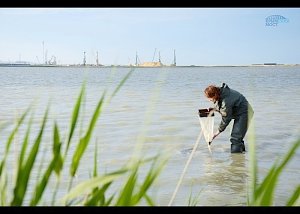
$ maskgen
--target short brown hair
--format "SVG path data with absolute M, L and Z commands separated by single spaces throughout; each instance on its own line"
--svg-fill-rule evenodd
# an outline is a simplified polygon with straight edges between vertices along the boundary
M 204 91 L 205 94 L 207 98 L 213 98 L 215 100 L 219 100 L 220 96 L 220 88 L 215 86 L 216 85 L 209 85 Z

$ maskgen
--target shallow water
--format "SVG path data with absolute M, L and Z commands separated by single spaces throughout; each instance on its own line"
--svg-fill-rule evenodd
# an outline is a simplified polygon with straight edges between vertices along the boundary
M 223 81 L 232 88 L 242 92 L 251 104 L 255 113 L 251 124 L 254 126 L 260 179 L 265 175 L 276 159 L 284 155 L 299 135 L 300 125 L 300 115 L 298 111 L 300 104 L 300 67 L 185 67 L 163 68 L 138 68 L 102 112 L 90 144 L 80 164 L 75 183 L 88 178 L 93 169 L 95 141 L 98 145 L 99 173 L 120 168 L 132 155 L 137 142 L 143 142 L 143 156 L 147 158 L 160 152 L 171 155 L 169 161 L 151 190 L 151 195 L 157 205 L 168 205 L 188 158 L 200 132 L 200 124 L 198 119 L 197 110 L 212 105 L 204 98 L 203 91 L 208 84 L 220 85 Z M 0 123 L 15 121 L 31 103 L 35 110 L 33 131 L 37 131 L 47 105 L 50 100 L 50 121 L 56 119 L 62 132 L 67 133 L 73 108 L 83 82 L 87 81 L 84 114 L 82 121 L 84 131 L 105 87 L 110 93 L 130 69 L 127 68 L 6 68 L 0 67 L 0 88 L 1 92 L 0 109 Z M 188 205 L 189 196 L 198 197 L 197 206 L 241 206 L 246 204 L 249 185 L 248 164 L 248 151 L 244 154 L 231 154 L 229 139 L 232 122 L 226 130 L 215 139 L 211 147 L 211 155 L 202 136 L 172 205 Z M 275 205 L 284 205 L 299 182 L 300 170 L 299 164 L 300 150 L 284 170 L 277 187 L 275 199 Z M 43 150 L 47 152 L 37 158 L 52 156 L 48 149 L 51 145 L 51 131 L 52 123 L 49 123 L 44 139 Z M 20 148 L 24 131 L 24 126 L 12 147 L 13 152 L 9 159 L 12 166 Z M 10 126 L 1 130 L 0 156 L 2 157 L 7 136 L 11 130 Z M 51 199 L 51 190 L 54 184 L 49 184 L 50 192 L 46 193 L 43 204 Z M 220 116 L 215 114 L 214 123 L 216 129 L 220 120 Z M 66 185 L 62 185 L 59 194 L 63 195 L 68 181 L 64 181 Z M 75 150 L 75 143 L 71 145 L 69 155 Z M 248 148 L 247 140 L 250 133 L 246 133 L 246 152 Z M 37 176 L 34 171 L 33 178 Z

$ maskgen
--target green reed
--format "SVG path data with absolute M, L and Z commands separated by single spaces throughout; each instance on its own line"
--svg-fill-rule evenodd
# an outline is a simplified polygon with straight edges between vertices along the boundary
M 51 204 L 45 205 L 64 205 L 107 206 L 134 206 L 144 202 L 151 206 L 155 204 L 149 196 L 148 192 L 166 163 L 167 160 L 160 155 L 148 158 L 133 159 L 117 170 L 108 173 L 100 174 L 98 171 L 98 164 L 97 155 L 98 153 L 97 140 L 95 148 L 93 173 L 92 177 L 80 183 L 73 187 L 72 182 L 75 176 L 84 154 L 91 140 L 94 129 L 103 109 L 105 100 L 109 103 L 125 83 L 135 69 L 131 69 L 114 90 L 111 96 L 108 96 L 105 89 L 84 132 L 77 142 L 74 138 L 79 122 L 79 118 L 85 94 L 85 83 L 83 84 L 73 109 L 68 133 L 65 140 L 56 121 L 53 121 L 52 146 L 52 159 L 47 161 L 43 158 L 38 171 L 38 179 L 33 179 L 33 169 L 38 161 L 37 156 L 38 156 L 45 132 L 46 126 L 49 121 L 48 114 L 50 107 L 49 103 L 44 115 L 36 137 L 32 143 L 30 143 L 31 130 L 34 113 L 30 118 L 23 137 L 21 149 L 17 154 L 18 158 L 17 163 L 16 176 L 15 180 L 9 178 L 7 168 L 7 162 L 8 156 L 11 152 L 10 148 L 21 126 L 26 126 L 25 119 L 31 110 L 30 106 L 18 120 L 14 128 L 11 132 L 7 140 L 5 150 L 0 165 L 0 202 L 2 206 L 26 206 L 25 198 L 30 198 L 28 206 L 36 206 L 40 205 L 44 194 L 49 185 L 51 178 L 56 178 L 56 184 L 54 188 Z M 60 187 L 61 179 L 61 174 L 69 167 L 69 172 L 68 176 L 70 180 L 67 193 L 57 202 L 57 193 Z M 143 164 L 152 164 L 142 181 L 138 175 Z M 76 143 L 74 153 L 70 154 L 72 159 L 70 166 L 66 164 L 67 155 L 69 151 L 70 145 Z M 120 179 L 124 182 L 123 186 L 111 193 L 107 190 Z M 48 164 L 45 168 L 41 166 Z M 14 188 L 9 188 L 10 184 Z M 31 187 L 32 191 L 27 191 Z
M 300 145 L 300 139 L 296 140 L 288 151 L 282 159 L 282 160 L 278 159 L 268 171 L 266 175 L 262 180 L 262 182 L 258 182 L 258 166 L 255 151 L 256 151 L 255 146 L 255 135 L 253 125 L 248 129 L 250 129 L 249 140 L 249 156 L 250 160 L 249 171 L 251 183 L 250 188 L 250 195 L 248 194 L 247 202 L 248 206 L 273 206 L 274 204 L 275 191 L 278 183 L 279 178 L 282 173 L 284 169 L 295 154 Z M 299 206 L 300 202 L 299 200 L 300 196 L 300 186 L 299 184 L 284 205 L 289 206 Z

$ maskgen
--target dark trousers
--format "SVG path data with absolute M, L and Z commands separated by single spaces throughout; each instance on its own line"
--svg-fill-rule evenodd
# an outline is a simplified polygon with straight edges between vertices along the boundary
M 248 115 L 246 113 L 241 115 L 235 119 L 234 120 L 233 128 L 232 128 L 230 141 L 231 141 L 232 144 L 238 144 L 242 143 L 243 139 L 244 138 L 247 131 L 248 125 Z
M 253 116 L 253 111 L 251 107 L 250 107 L 246 113 L 240 115 L 234 119 L 234 122 L 233 127 L 231 132 L 231 136 L 230 140 L 232 145 L 231 146 L 231 152 L 241 152 L 246 149 L 244 147 L 244 142 L 243 140 L 245 136 L 250 122 Z M 249 118 L 248 116 L 249 114 Z

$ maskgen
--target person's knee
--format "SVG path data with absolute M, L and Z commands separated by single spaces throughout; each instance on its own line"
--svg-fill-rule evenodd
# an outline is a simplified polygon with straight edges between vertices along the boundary
M 235 135 L 231 135 L 230 140 L 231 143 L 234 144 L 238 144 L 242 142 L 242 136 Z

